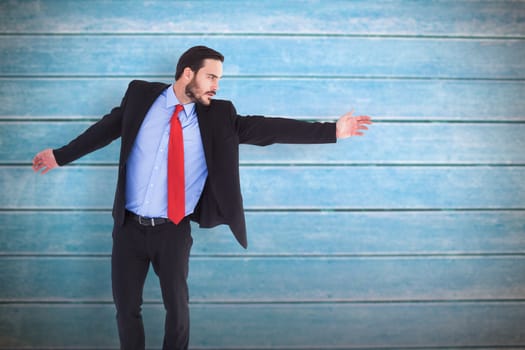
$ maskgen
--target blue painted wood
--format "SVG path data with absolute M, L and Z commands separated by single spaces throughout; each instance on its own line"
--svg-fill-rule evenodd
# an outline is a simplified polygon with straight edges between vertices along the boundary
M 194 225 L 192 232 L 194 243 L 192 250 L 193 256 L 275 256 L 297 255 L 302 256 L 339 256 L 343 255 L 366 256 L 402 255 L 465 254 L 523 254 L 525 250 L 525 213 L 521 211 L 427 212 L 247 212 L 249 248 L 246 252 L 236 243 L 227 226 L 220 226 L 214 229 L 200 229 Z M 112 226 L 110 210 L 102 212 L 0 212 L 0 221 L 4 227 L 0 232 L 0 252 L 5 255 L 41 256 L 46 254 L 74 256 L 91 255 L 110 255 L 112 242 L 111 234 Z
M 189 280 L 192 302 L 318 302 L 333 301 L 362 302 L 441 300 L 520 300 L 525 292 L 525 256 L 468 257 L 353 257 L 246 257 L 193 257 L 190 262 L 191 273 Z M 0 285 L 11 287 L 0 290 L 0 300 L 44 302 L 49 301 L 111 302 L 110 258 L 106 257 L 69 258 L 65 257 L 2 257 L 0 261 Z M 144 291 L 144 300 L 162 302 L 157 278 L 151 268 Z
M 336 37 L 277 37 L 269 39 L 263 36 L 232 37 L 228 36 L 169 36 L 159 40 L 158 35 L 136 36 L 88 36 L 80 40 L 75 36 L 25 36 L 12 35 L 0 37 L 0 74 L 7 76 L 105 76 L 130 76 L 159 75 L 166 79 L 173 77 L 177 59 L 186 49 L 198 43 L 213 47 L 225 55 L 224 76 L 306 76 L 413 77 L 517 79 L 525 77 L 525 40 L 499 40 L 477 39 L 470 40 L 386 38 L 379 40 L 374 38 Z
M 24 163 L 31 162 L 36 153 L 43 149 L 50 148 L 59 148 L 77 136 L 90 126 L 94 122 L 17 122 L 0 122 L 0 143 L 2 147 L 0 150 L 0 162 L 5 163 Z M 92 153 L 80 159 L 75 163 L 88 163 L 117 164 L 120 150 L 120 138 L 101 150 Z M 26 145 L 24 148 L 20 145 Z
M 525 315 L 525 306 L 523 302 L 481 302 L 477 303 L 425 303 L 347 304 L 343 303 L 278 305 L 266 304 L 245 305 L 233 304 L 218 305 L 200 304 L 191 306 L 192 324 L 191 349 L 317 349 L 376 349 L 395 348 L 426 349 L 435 347 L 449 349 L 460 348 L 523 349 L 525 341 L 525 330 L 522 326 Z M 109 305 L 0 305 L 0 323 L 8 336 L 0 338 L 0 349 L 24 348 L 118 348 L 113 306 Z M 163 305 L 145 305 L 143 309 L 148 349 L 161 347 L 164 316 Z
M 0 32 L 9 33 L 183 33 L 266 33 L 322 34 L 401 35 L 521 36 L 525 33 L 525 5 L 520 1 L 457 1 L 453 0 L 420 2 L 399 0 L 395 1 L 384 0 L 371 2 L 363 0 L 350 2 L 339 0 L 320 3 L 316 1 L 291 1 L 281 2 L 269 1 L 244 3 L 236 1 L 185 1 L 167 2 L 159 1 L 116 3 L 100 0 L 87 2 L 65 1 L 42 1 L 2 2 L 0 9 Z M 204 16 L 211 19 L 195 23 L 195 19 Z
M 233 100 L 239 114 L 252 114 L 304 116 L 333 119 L 354 108 L 356 114 L 363 114 L 375 117 L 408 117 L 416 119 L 438 119 L 487 120 L 522 119 L 525 108 L 525 84 L 520 81 L 463 81 L 379 79 L 375 80 L 296 78 L 271 79 L 249 78 L 229 78 L 222 81 L 217 97 Z M 5 78 L 0 85 L 0 116 L 50 117 L 93 116 L 100 117 L 120 102 L 129 82 L 128 78 L 21 79 Z
M 275 145 L 264 147 L 241 145 L 240 152 L 240 160 L 242 164 L 377 164 L 387 163 L 410 164 L 525 164 L 525 124 L 489 124 L 403 123 L 390 122 L 373 124 L 365 137 L 340 140 L 337 144 L 305 145 Z M 92 124 L 92 122 L 77 122 L 73 121 L 53 122 L 23 121 L 10 122 L 0 121 L 0 163 L 14 163 L 27 164 L 39 150 L 46 148 L 57 148 L 68 142 Z M 117 164 L 120 144 L 118 140 L 109 146 L 76 161 L 76 164 Z
M 469 166 L 465 167 L 389 166 L 338 167 L 320 166 L 299 166 L 293 167 L 273 166 L 249 167 L 241 167 L 241 185 L 244 196 L 244 204 L 247 209 L 449 209 L 476 208 L 505 209 L 521 209 L 525 207 L 525 167 L 511 167 Z M 0 192 L 4 194 L 0 199 L 0 207 L 13 209 L 62 208 L 92 208 L 107 209 L 111 208 L 116 179 L 115 167 L 65 167 L 43 176 L 36 176 L 29 166 L 18 167 L 0 167 Z M 34 195 L 46 192 L 45 196 Z
M 82 118 L 97 119 L 119 102 L 130 78 L 171 81 L 176 58 L 185 47 L 204 42 L 226 53 L 225 74 L 219 97 L 234 100 L 240 114 L 287 115 L 300 118 L 331 120 L 350 109 L 380 119 L 363 139 L 352 139 L 335 145 L 309 146 L 242 147 L 242 179 L 248 211 L 249 252 L 240 249 L 226 227 L 192 231 L 195 238 L 190 279 L 192 290 L 192 348 L 209 349 L 367 349 L 490 348 L 525 349 L 524 266 L 525 238 L 523 164 L 525 94 L 524 75 L 525 1 L 303 1 L 241 3 L 228 1 L 126 2 L 29 1 L 0 2 L 0 224 L 0 349 L 45 348 L 118 348 L 109 287 L 110 216 L 118 143 L 78 162 L 85 165 L 60 169 L 45 177 L 34 176 L 27 165 L 37 149 L 63 144 L 88 124 Z M 160 348 L 164 315 L 154 274 L 147 281 L 145 315 L 149 348 Z M 433 211 L 396 211 L 407 208 L 427 208 Z M 52 188 L 49 200 L 40 194 Z M 480 210 L 446 210 L 464 207 Z M 356 211 L 331 211 L 337 207 Z M 31 135 L 24 126 L 33 126 Z

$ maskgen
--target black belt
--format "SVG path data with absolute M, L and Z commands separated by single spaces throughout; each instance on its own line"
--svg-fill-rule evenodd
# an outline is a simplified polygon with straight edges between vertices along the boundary
M 152 226 L 152 227 L 170 222 L 172 221 L 166 218 L 150 218 L 137 215 L 131 212 L 126 210 L 126 217 L 132 218 L 134 220 L 143 226 Z

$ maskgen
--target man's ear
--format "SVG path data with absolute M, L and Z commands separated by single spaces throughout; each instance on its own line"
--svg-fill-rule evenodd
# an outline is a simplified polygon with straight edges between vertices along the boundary
M 191 81 L 193 78 L 195 73 L 193 72 L 191 68 L 187 67 L 183 69 L 183 77 L 189 81 Z

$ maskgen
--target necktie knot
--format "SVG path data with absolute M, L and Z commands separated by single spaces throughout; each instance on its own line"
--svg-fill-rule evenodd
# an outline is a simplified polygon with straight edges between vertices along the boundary
M 172 115 L 172 121 L 174 117 L 178 117 L 179 114 L 183 109 L 184 108 L 182 104 L 177 104 L 175 107 L 175 109 Z

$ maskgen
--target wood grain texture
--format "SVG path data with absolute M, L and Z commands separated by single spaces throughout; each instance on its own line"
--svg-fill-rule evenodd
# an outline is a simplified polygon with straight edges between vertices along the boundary
M 525 268 L 525 256 L 517 256 L 484 258 L 480 257 L 252 257 L 193 257 L 190 262 L 191 274 L 189 284 L 192 301 L 209 303 L 220 302 L 273 302 L 277 303 L 290 302 L 362 301 L 379 302 L 385 301 L 458 300 L 519 300 L 525 292 L 525 276 L 522 272 Z M 110 259 L 106 257 L 69 258 L 65 257 L 0 257 L 0 282 L 11 287 L 0 291 L 0 300 L 49 302 L 53 301 L 108 302 L 112 301 L 110 270 Z M 157 276 L 151 268 L 144 292 L 144 300 L 162 302 Z
M 521 211 L 482 211 L 390 212 L 366 212 L 247 212 L 249 247 L 246 251 L 237 245 L 227 226 L 222 226 L 212 229 L 200 229 L 194 225 L 192 231 L 194 242 L 191 256 L 304 256 L 411 256 L 456 255 L 495 255 L 522 254 L 525 250 L 525 212 Z M 0 251 L 5 256 L 104 256 L 108 257 L 111 252 L 112 220 L 110 210 L 99 212 L 69 211 L 56 211 L 0 212 L 0 219 L 4 229 L 0 231 Z
M 457 124 L 435 123 L 381 122 L 371 126 L 365 137 L 341 140 L 336 144 L 302 145 L 275 145 L 264 147 L 240 145 L 240 164 L 260 165 L 283 164 L 331 164 L 335 165 L 366 164 L 485 164 L 502 165 L 525 164 L 525 124 L 487 124 L 465 123 Z M 0 164 L 28 164 L 38 150 L 50 147 L 57 148 L 68 142 L 90 126 L 93 122 L 71 121 L 40 122 L 36 121 L 0 121 L 0 135 L 2 148 L 0 148 Z M 98 151 L 77 160 L 74 164 L 118 164 L 120 141 L 116 139 L 114 143 Z
M 289 1 L 277 4 L 273 1 L 258 2 L 220 1 L 181 1 L 173 2 L 153 1 L 133 3 L 115 3 L 100 0 L 86 2 L 64 1 L 46 1 L 2 2 L 0 31 L 6 33 L 121 33 L 125 34 L 158 33 L 204 33 L 212 35 L 218 33 L 255 33 L 265 35 L 276 33 L 311 34 L 404 35 L 485 36 L 523 36 L 525 28 L 522 18 L 525 10 L 523 1 L 464 1 L 444 0 L 419 2 L 399 0 L 395 1 L 383 0 L 372 3 L 364 0 L 350 2 L 339 0 L 320 3 L 316 1 Z M 202 16 L 203 8 L 210 21 L 201 21 L 196 27 L 194 19 Z
M 292 117 L 328 118 L 332 120 L 355 107 L 355 114 L 366 114 L 377 118 L 388 117 L 406 117 L 418 120 L 433 120 L 442 118 L 457 120 L 523 120 L 525 107 L 525 83 L 518 81 L 468 81 L 385 79 L 364 80 L 360 79 L 286 78 L 224 78 L 216 98 L 232 99 L 239 114 L 286 115 Z M 57 79 L 45 78 L 33 79 L 3 78 L 0 85 L 0 115 L 35 118 L 44 117 L 68 117 L 72 116 L 99 117 L 107 113 L 121 101 L 130 79 L 126 78 L 77 78 Z
M 191 347 L 199 349 L 374 349 L 395 348 L 428 349 L 429 347 L 460 348 L 466 347 L 518 349 L 523 348 L 525 333 L 521 323 L 525 315 L 525 305 L 521 302 L 480 302 L 476 303 L 447 303 L 342 304 L 338 303 L 278 305 L 266 304 L 242 305 L 192 305 L 190 310 L 192 317 Z M 0 325 L 7 336 L 0 338 L 0 348 L 83 348 L 87 347 L 118 348 L 113 306 L 105 305 L 0 305 Z M 160 348 L 164 318 L 163 305 L 144 305 L 144 315 L 148 348 Z M 91 333 L 89 337 L 82 336 L 87 332 Z
M 513 167 L 468 166 L 462 167 L 392 166 L 335 167 L 325 166 L 275 166 L 251 167 L 241 167 L 241 179 L 245 208 L 250 209 L 460 209 L 486 208 L 491 209 L 525 209 L 525 167 Z M 12 209 L 54 209 L 58 208 L 101 209 L 111 208 L 116 179 L 116 167 L 94 166 L 66 167 L 55 172 L 53 176 L 35 176 L 30 167 L 0 167 L 0 189 L 5 195 L 0 198 L 0 207 Z M 34 195 L 44 192 L 48 187 L 56 190 L 43 196 Z
M 525 79 L 525 40 L 501 40 L 489 39 L 459 40 L 420 38 L 390 38 L 322 37 L 279 36 L 271 39 L 259 36 L 169 36 L 161 38 L 156 35 L 134 36 L 87 36 L 80 39 L 75 36 L 28 36 L 8 35 L 0 38 L 0 74 L 7 76 L 150 76 L 173 77 L 177 58 L 197 41 L 201 44 L 215 48 L 225 55 L 224 72 L 225 77 L 240 76 L 312 76 L 380 78 L 390 77 L 418 78 L 423 77 L 465 79 Z
M 268 1 L 132 1 L 13 0 L 0 2 L 0 261 L 0 350 L 119 348 L 110 289 L 111 214 L 119 141 L 47 176 L 36 176 L 29 167 L 33 155 L 42 148 L 61 146 L 119 103 L 130 79 L 171 82 L 177 58 L 188 47 L 203 43 L 225 53 L 224 78 L 217 98 L 232 99 L 241 115 L 258 114 L 330 121 L 352 109 L 377 121 L 365 136 L 327 145 L 276 145 L 265 148 L 241 145 L 241 179 L 247 213 L 249 250 L 241 249 L 225 225 L 207 231 L 192 225 L 194 243 L 190 264 L 191 349 L 373 350 L 525 349 L 525 129 L 525 1 L 490 0 Z M 159 349 L 162 343 L 164 315 L 157 278 L 151 271 L 146 282 L 144 312 L 148 349 Z

